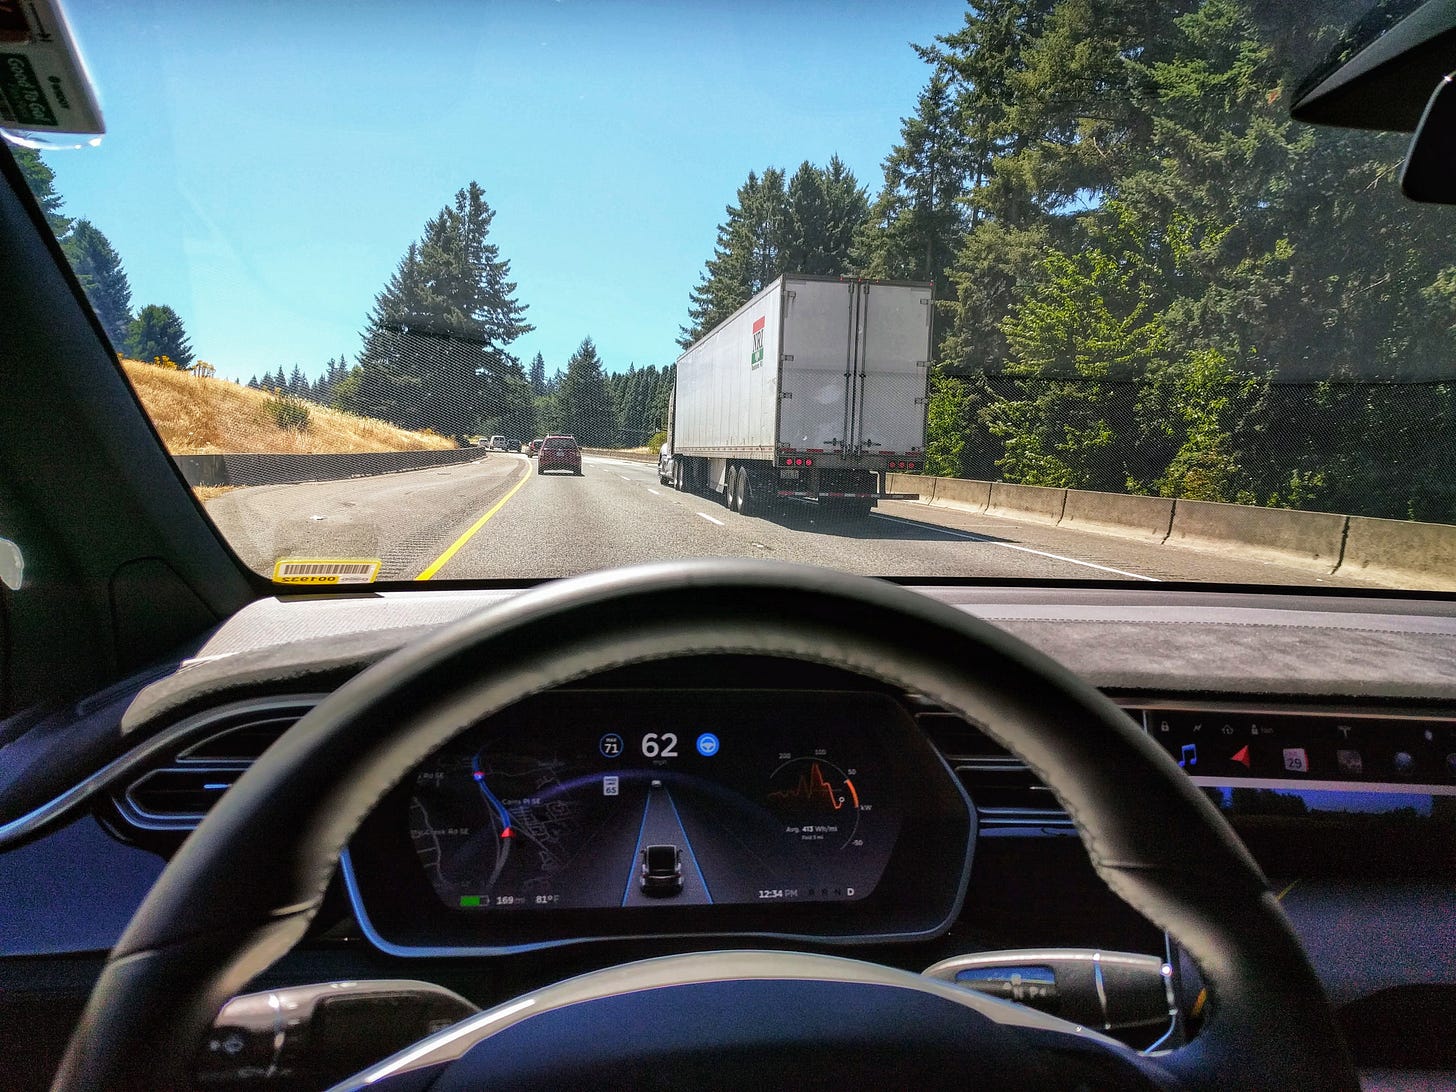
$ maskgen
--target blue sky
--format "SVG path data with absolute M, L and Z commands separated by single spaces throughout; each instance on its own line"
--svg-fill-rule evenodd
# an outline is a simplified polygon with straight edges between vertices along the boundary
M 525 361 L 539 350 L 553 370 L 590 334 L 610 369 L 671 362 L 687 303 L 726 206 L 749 169 L 825 162 L 836 152 L 875 193 L 880 167 L 929 72 L 909 46 L 960 26 L 964 0 L 910 4 L 537 2 L 422 4 L 72 0 L 67 9 L 100 92 L 109 132 L 99 147 L 46 153 L 70 215 L 90 218 L 108 235 L 124 260 L 136 304 L 169 303 L 183 316 L 197 354 L 232 379 L 299 364 L 315 375 L 329 356 L 354 353 L 369 304 L 425 221 L 471 178 L 480 182 L 497 214 L 493 233 L 537 329 L 511 347 Z

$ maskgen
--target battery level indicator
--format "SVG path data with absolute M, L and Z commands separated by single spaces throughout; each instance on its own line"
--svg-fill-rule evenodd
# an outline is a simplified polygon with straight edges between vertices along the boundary
M 482 896 L 476 895 L 464 895 L 459 897 L 459 904 L 461 908 L 470 907 L 480 907 L 482 904 Z

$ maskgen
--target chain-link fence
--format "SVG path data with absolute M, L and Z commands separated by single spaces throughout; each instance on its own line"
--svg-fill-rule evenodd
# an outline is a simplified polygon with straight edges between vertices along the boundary
M 930 409 L 929 466 L 934 472 L 961 477 L 1274 506 L 1456 524 L 1456 381 L 1341 379 L 1319 382 L 1281 382 L 1271 375 L 1180 375 L 1141 379 L 1054 378 L 988 374 L 939 379 Z

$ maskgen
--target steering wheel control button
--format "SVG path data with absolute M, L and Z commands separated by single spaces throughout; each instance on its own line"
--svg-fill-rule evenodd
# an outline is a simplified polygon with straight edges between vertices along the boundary
M 697 737 L 696 748 L 699 754 L 705 757 L 712 757 L 718 753 L 720 746 L 720 742 L 717 736 L 710 732 L 704 732 Z

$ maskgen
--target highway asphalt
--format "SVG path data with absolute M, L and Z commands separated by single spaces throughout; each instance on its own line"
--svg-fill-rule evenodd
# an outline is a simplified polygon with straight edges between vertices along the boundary
M 365 478 L 235 489 L 206 503 L 207 510 L 246 563 L 265 574 L 280 557 L 380 558 L 380 580 L 463 580 L 552 577 L 643 561 L 698 556 L 766 557 L 886 576 L 1042 580 L 1182 581 L 1359 587 L 1371 584 L 1243 557 L 1236 554 L 1160 545 L 900 501 L 882 503 L 867 520 L 836 519 L 809 503 L 791 502 L 772 517 L 743 516 L 728 510 L 713 496 L 679 493 L 658 481 L 654 464 L 586 455 L 583 476 L 536 473 L 536 463 L 525 455 L 493 454 L 480 462 Z

